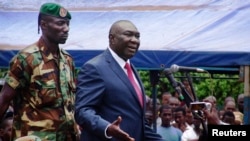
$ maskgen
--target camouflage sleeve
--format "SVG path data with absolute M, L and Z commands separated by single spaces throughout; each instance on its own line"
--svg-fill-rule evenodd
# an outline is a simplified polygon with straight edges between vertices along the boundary
M 18 53 L 15 57 L 14 56 L 10 62 L 9 70 L 7 74 L 5 79 L 8 84 L 14 89 L 18 88 L 19 87 L 24 87 L 27 83 L 27 79 L 28 81 L 30 77 L 29 72 L 29 67 L 28 63 L 25 58 L 25 55 L 21 53 Z
M 69 60 L 71 62 L 71 66 L 72 78 L 73 79 L 72 82 L 72 91 L 75 95 L 76 89 L 76 70 L 74 62 L 72 58 Z
M 71 71 L 72 80 L 71 81 L 73 90 L 71 90 L 75 93 L 76 88 L 75 84 L 76 86 L 76 76 L 77 70 L 76 70 L 74 61 L 71 55 L 66 51 L 62 49 L 62 53 L 63 53 L 66 59 Z

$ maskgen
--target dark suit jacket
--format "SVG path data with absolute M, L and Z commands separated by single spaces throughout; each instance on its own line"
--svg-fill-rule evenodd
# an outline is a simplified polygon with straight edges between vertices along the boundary
M 141 107 L 135 91 L 127 76 L 123 70 L 119 65 L 114 59 L 108 49 L 101 54 L 85 63 L 82 67 L 78 75 L 77 86 L 76 98 L 75 105 L 75 118 L 77 123 L 82 127 L 81 140 L 84 141 L 102 141 L 107 140 L 104 135 L 105 129 L 109 124 L 116 120 L 118 116 L 122 116 L 122 121 L 119 127 L 126 132 L 137 141 L 158 141 L 162 140 L 158 134 L 154 133 L 152 129 L 145 124 L 145 118 L 144 114 L 145 106 L 145 94 L 144 97 L 144 108 Z M 142 88 L 143 88 L 142 83 L 137 74 L 133 66 L 132 67 L 134 72 Z M 112 138 L 111 141 L 115 141 L 117 139 Z

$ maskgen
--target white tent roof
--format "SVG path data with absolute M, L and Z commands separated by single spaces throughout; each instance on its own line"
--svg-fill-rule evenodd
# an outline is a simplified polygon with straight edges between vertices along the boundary
M 124 19 L 128 19 L 135 23 L 141 33 L 141 42 L 140 51 L 134 60 L 137 67 L 154 68 L 159 68 L 163 63 L 165 67 L 175 63 L 193 66 L 229 66 L 250 65 L 250 44 L 249 40 L 250 30 L 250 20 L 248 17 L 250 14 L 250 2 L 243 0 L 182 0 L 178 1 L 174 0 L 154 0 L 145 0 L 141 1 L 135 0 L 124 0 L 118 1 L 114 0 L 106 1 L 99 0 L 91 1 L 72 1 L 62 0 L 60 3 L 70 10 L 72 14 L 72 18 L 70 26 L 70 36 L 66 44 L 61 46 L 72 53 L 76 60 L 76 64 L 80 64 L 99 53 L 99 50 L 103 50 L 107 48 L 108 44 L 108 31 L 112 23 L 117 20 Z M 0 66 L 5 66 L 12 55 L 11 51 L 20 49 L 36 41 L 40 36 L 37 32 L 37 21 L 38 11 L 41 4 L 40 0 L 28 1 L 21 1 L 16 0 L 10 1 L 6 0 L 2 0 L 1 4 L 0 21 L 0 59 L 2 57 L 5 63 L 0 62 Z M 87 52 L 91 54 L 88 58 L 84 58 L 78 53 L 85 53 Z

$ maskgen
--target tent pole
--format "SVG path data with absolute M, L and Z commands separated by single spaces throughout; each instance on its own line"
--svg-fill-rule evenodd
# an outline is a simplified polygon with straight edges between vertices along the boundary
M 151 70 L 149 71 L 150 77 L 150 81 L 152 88 L 152 97 L 151 97 L 153 101 L 153 109 L 152 107 L 153 115 L 153 120 L 154 118 L 152 125 L 153 123 L 153 129 L 156 133 L 157 131 L 157 124 L 158 112 L 159 108 L 158 110 L 157 99 L 157 85 L 159 81 L 159 71 L 157 70 Z
M 250 123 L 250 107 L 249 109 L 250 105 L 250 83 L 249 79 L 250 75 L 249 66 L 244 66 L 244 95 L 245 93 L 244 102 L 244 115 L 243 124 L 245 125 L 249 125 Z

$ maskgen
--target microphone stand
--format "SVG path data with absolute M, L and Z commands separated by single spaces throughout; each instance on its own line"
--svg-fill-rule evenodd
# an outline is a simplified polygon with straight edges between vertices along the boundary
M 181 82 L 177 82 L 178 85 L 181 89 L 181 94 L 184 98 L 184 101 L 187 106 L 188 107 L 189 107 L 191 102 L 194 102 L 188 91 L 187 91 L 185 87 Z
M 189 93 L 186 89 L 186 88 L 182 83 L 175 80 L 173 76 L 171 71 L 168 69 L 165 70 L 165 75 L 168 79 L 172 86 L 179 95 L 179 96 L 183 96 L 184 97 L 184 101 L 188 108 L 189 106 L 190 108 L 190 103 L 195 101 L 198 100 L 194 90 L 193 87 L 190 75 L 187 72 L 186 75 L 188 77 L 188 81 L 192 91 L 193 93 L 194 99 L 194 101 L 191 97 Z M 204 134 L 205 132 L 205 136 L 206 138 L 208 134 L 208 130 L 204 120 L 203 120 L 201 116 L 200 118 L 202 125 L 204 133 L 203 131 Z M 192 111 L 193 116 L 195 114 L 199 114 Z M 201 111 L 197 111 L 200 113 L 201 113 Z
M 193 87 L 192 80 L 189 73 L 187 72 L 185 72 L 186 77 L 188 78 L 188 82 L 190 86 L 192 94 L 194 101 L 198 101 L 198 99 L 195 92 Z
M 178 94 L 180 100 L 185 102 L 188 107 L 192 101 L 192 99 L 189 94 L 187 90 L 186 90 L 184 85 L 180 82 L 176 81 L 173 75 L 171 70 L 169 69 L 165 69 L 164 73 L 167 78 L 174 89 Z

